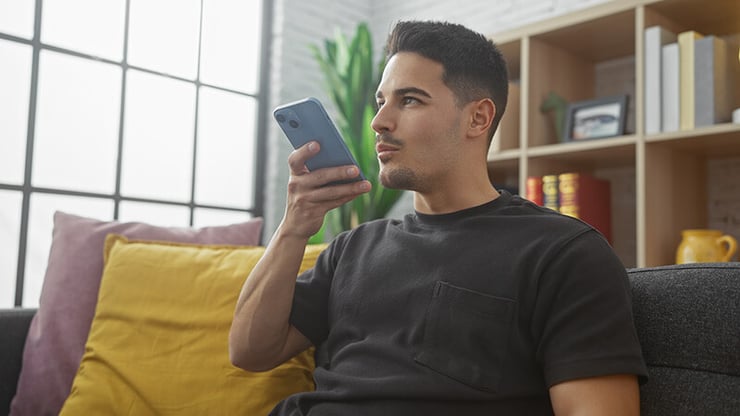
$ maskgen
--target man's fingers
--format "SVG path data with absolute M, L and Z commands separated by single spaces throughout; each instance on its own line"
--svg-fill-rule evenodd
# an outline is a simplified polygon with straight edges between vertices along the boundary
M 346 184 L 340 184 L 322 187 L 316 190 L 313 194 L 313 198 L 317 201 L 345 201 L 339 203 L 339 205 L 360 195 L 369 191 L 371 187 L 369 181 L 360 181 Z
M 356 167 L 349 168 L 332 168 L 319 170 L 309 175 L 292 176 L 289 180 L 288 187 L 289 195 L 293 195 L 298 200 L 321 204 L 348 198 L 351 200 L 357 196 L 370 191 L 371 187 L 370 182 L 366 180 L 335 185 L 323 186 L 328 183 L 357 176 L 358 172 Z
M 333 182 L 344 181 L 358 177 L 360 173 L 358 166 L 351 165 L 319 169 L 309 172 L 305 165 L 307 160 L 314 156 L 320 149 L 318 142 L 310 142 L 293 151 L 287 160 L 290 168 L 293 185 L 292 191 L 298 191 L 297 187 L 304 188 L 310 188 L 319 187 Z
M 294 150 L 288 157 L 288 163 L 292 174 L 299 175 L 307 173 L 308 171 L 305 166 L 306 161 L 317 154 L 320 150 L 320 146 L 318 142 L 312 141 Z
M 313 172 L 312 182 L 318 186 L 322 186 L 334 182 L 357 178 L 359 175 L 359 170 L 356 166 L 350 165 L 349 166 L 345 166 L 330 168 L 319 169 Z

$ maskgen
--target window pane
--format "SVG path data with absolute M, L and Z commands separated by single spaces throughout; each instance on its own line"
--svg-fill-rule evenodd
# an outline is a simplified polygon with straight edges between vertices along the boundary
M 31 0 L 4 0 L 0 2 L 0 32 L 2 32 L 32 40 L 34 31 L 34 18 L 35 2 Z
M 44 43 L 78 51 L 84 53 L 119 61 L 123 59 L 123 43 L 125 8 L 125 0 L 57 0 L 53 1 L 45 1 L 42 14 L 41 37 Z
M 117 66 L 42 50 L 40 60 L 39 91 L 34 149 L 33 182 L 34 186 L 61 188 L 93 192 L 114 193 L 120 107 L 121 69 Z
M 126 201 L 121 201 L 119 208 L 119 220 L 126 222 L 134 221 L 142 222 L 159 226 L 166 226 L 185 227 L 189 226 L 190 220 L 190 209 L 184 206 Z
M 194 226 L 197 227 L 216 226 L 233 224 L 247 221 L 253 217 L 250 214 L 245 212 L 200 208 L 196 208 L 194 211 Z
M 128 62 L 132 65 L 156 71 L 192 79 L 196 79 L 197 69 L 197 59 L 200 18 L 200 0 L 131 0 L 128 54 Z
M 18 184 L 23 183 L 28 115 L 32 51 L 31 46 L 0 40 L 0 94 L 0 182 Z
M 194 118 L 195 108 L 195 88 L 193 84 L 139 71 L 128 71 L 125 117 L 122 176 L 121 190 L 123 195 L 155 199 L 160 199 L 184 202 L 189 201 L 191 196 Z
M 200 204 L 226 206 L 241 208 L 251 207 L 253 188 L 255 117 L 255 101 L 251 98 L 210 88 L 201 88 L 198 129 L 197 159 L 195 201 Z
M 18 254 L 18 245 L 20 237 L 20 225 L 22 196 L 20 192 L 16 192 L 0 190 L 0 308 L 8 308 L 13 306 L 15 298 Z
M 41 194 L 33 194 L 31 198 L 29 222 L 28 247 L 26 253 L 26 258 L 23 301 L 23 306 L 30 307 L 37 307 L 48 260 L 49 250 L 52 242 L 53 216 L 54 212 L 58 210 L 68 213 L 107 221 L 113 218 L 113 201 L 108 199 L 86 198 L 57 195 Z
M 261 27 L 261 1 L 225 0 L 204 0 L 200 80 L 206 83 L 250 93 L 256 93 L 260 61 Z

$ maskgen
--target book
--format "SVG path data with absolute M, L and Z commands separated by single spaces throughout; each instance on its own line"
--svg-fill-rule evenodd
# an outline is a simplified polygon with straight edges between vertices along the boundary
M 698 32 L 690 30 L 678 34 L 677 38 L 679 46 L 679 64 L 680 68 L 679 72 L 680 86 L 679 96 L 680 104 L 680 130 L 690 130 L 695 127 L 694 108 L 694 87 L 695 75 L 694 71 L 695 51 L 695 41 L 704 36 Z
M 531 176 L 526 178 L 526 191 L 525 198 L 530 201 L 534 202 L 536 204 L 541 206 L 544 204 L 543 197 L 543 184 L 542 177 L 536 176 Z
M 694 94 L 694 114 L 696 127 L 712 125 L 717 123 L 730 121 L 732 110 L 732 94 L 728 84 L 730 75 L 728 57 L 728 46 L 724 40 L 715 36 L 706 36 L 695 41 L 694 68 L 695 73 Z
M 645 82 L 644 113 L 645 131 L 648 135 L 662 132 L 662 54 L 663 46 L 670 43 L 676 42 L 677 38 L 676 34 L 660 26 L 653 26 L 645 29 L 644 46 L 644 76 Z
M 663 46 L 662 51 L 662 83 L 661 87 L 662 101 L 661 131 L 666 132 L 678 131 L 680 127 L 679 121 L 680 117 L 680 99 L 679 95 L 680 87 L 679 48 L 678 44 L 674 42 Z
M 559 205 L 561 213 L 584 221 L 602 233 L 611 244 L 612 239 L 611 214 L 611 193 L 609 181 L 597 178 L 585 173 L 573 172 L 575 173 L 563 173 L 558 176 L 559 186 Z
M 543 197 L 542 206 L 557 211 L 559 210 L 558 198 L 559 194 L 558 185 L 558 175 L 542 175 L 542 181 Z

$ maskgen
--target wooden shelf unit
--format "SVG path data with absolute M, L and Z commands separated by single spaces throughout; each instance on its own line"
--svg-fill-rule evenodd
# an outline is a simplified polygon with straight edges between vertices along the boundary
M 740 34 L 740 2 L 732 0 L 615 0 L 506 32 L 490 35 L 506 57 L 511 80 L 520 85 L 519 138 L 503 138 L 499 150 L 489 155 L 489 170 L 493 183 L 515 184 L 523 193 L 527 177 L 571 171 L 585 171 L 612 181 L 613 246 L 625 265 L 643 267 L 673 263 L 683 228 L 707 228 L 707 185 L 709 180 L 707 165 L 710 161 L 727 158 L 740 158 L 740 124 L 721 124 L 688 131 L 647 135 L 644 129 L 643 104 L 644 97 L 643 46 L 645 28 L 659 24 L 677 33 L 687 30 L 723 36 Z M 629 94 L 628 131 L 624 136 L 571 143 L 558 143 L 551 117 L 540 112 L 539 107 L 551 90 L 572 102 L 620 94 Z M 740 108 L 740 97 L 734 104 L 733 108 Z M 730 180 L 740 183 L 740 177 Z

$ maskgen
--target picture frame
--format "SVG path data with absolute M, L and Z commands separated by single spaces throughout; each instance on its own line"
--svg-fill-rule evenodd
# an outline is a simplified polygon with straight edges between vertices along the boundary
M 564 137 L 566 142 L 580 141 L 618 136 L 625 134 L 626 118 L 628 95 L 616 96 L 576 102 L 569 105 L 567 110 Z

